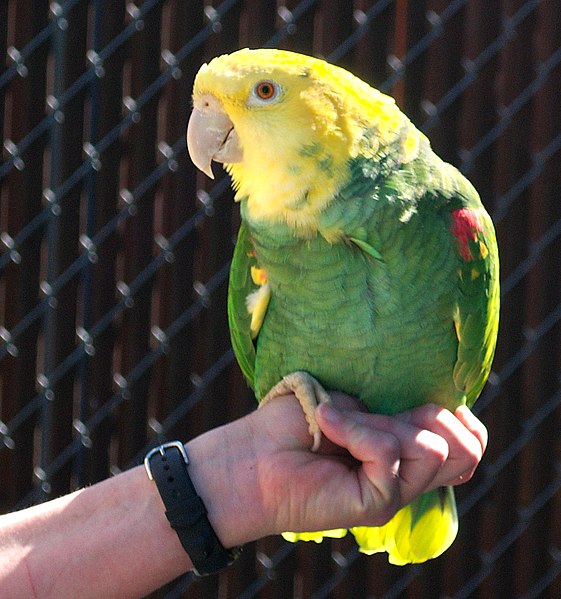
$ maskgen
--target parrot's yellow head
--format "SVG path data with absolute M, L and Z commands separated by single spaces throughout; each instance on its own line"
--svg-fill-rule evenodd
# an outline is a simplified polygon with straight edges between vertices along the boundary
M 190 155 L 196 166 L 212 178 L 211 161 L 222 162 L 232 177 L 237 199 L 247 198 L 247 209 L 251 218 L 285 222 L 304 229 L 313 230 L 317 216 L 350 176 L 349 160 L 361 153 L 375 157 L 380 149 L 399 138 L 403 140 L 404 151 L 412 155 L 416 153 L 417 133 L 392 100 L 343 69 L 318 59 L 286 51 L 268 49 L 244 50 L 220 56 L 201 67 L 195 79 L 193 95 L 194 108 L 188 127 L 187 138 Z

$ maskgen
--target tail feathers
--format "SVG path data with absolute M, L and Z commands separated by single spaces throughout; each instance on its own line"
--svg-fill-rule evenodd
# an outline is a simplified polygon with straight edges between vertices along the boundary
M 386 525 L 377 528 L 359 527 L 351 529 L 361 552 L 368 554 L 384 551 L 388 553 L 389 562 L 396 565 L 404 565 L 410 563 L 421 563 L 439 556 L 451 545 L 457 535 L 458 527 L 457 511 L 452 487 L 445 487 L 428 492 L 400 510 Z
M 380 527 L 357 527 L 350 529 L 355 538 L 361 552 L 368 554 L 387 552 L 389 562 L 396 565 L 404 565 L 410 563 L 421 563 L 439 556 L 452 544 L 458 532 L 458 521 L 453 489 L 446 487 L 426 493 L 402 509 L 386 524 Z M 346 533 L 345 528 L 336 530 L 307 533 L 282 533 L 285 539 L 292 542 L 301 540 L 321 542 L 324 537 L 342 538 Z
M 305 541 L 314 541 L 317 543 L 321 543 L 324 537 L 335 538 L 342 538 L 348 533 L 347 529 L 336 529 L 332 530 L 296 533 L 289 532 L 281 533 L 284 539 L 290 542 Z

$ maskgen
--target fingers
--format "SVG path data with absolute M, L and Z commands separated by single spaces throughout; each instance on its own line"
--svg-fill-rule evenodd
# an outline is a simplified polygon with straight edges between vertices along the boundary
M 370 524 L 384 523 L 402 506 L 409 502 L 429 487 L 448 456 L 448 446 L 442 438 L 428 430 L 424 430 L 393 417 L 353 412 L 340 413 L 326 406 L 319 406 L 316 412 L 316 417 L 324 435 L 333 443 L 345 448 L 361 465 L 357 472 L 364 512 L 370 514 Z
M 355 398 L 349 395 L 342 393 L 338 391 L 330 391 L 331 399 L 332 397 L 333 406 L 338 410 L 343 412 L 352 410 L 362 412 L 368 413 L 368 410 L 365 405 Z
M 481 459 L 487 444 L 487 431 L 483 424 L 476 418 L 466 406 L 458 407 L 454 414 L 443 408 L 432 404 L 428 404 L 398 416 L 399 419 L 404 418 L 408 423 L 430 431 L 444 439 L 448 446 L 448 457 L 433 481 L 431 486 L 457 485 L 468 481 L 472 476 Z
M 360 413 L 355 411 L 343 413 L 327 405 L 320 405 L 316 411 L 316 417 L 323 434 L 334 444 L 344 448 L 360 463 L 360 468 L 355 473 L 355 479 L 359 487 L 356 493 L 358 499 L 356 507 L 357 524 L 382 525 L 390 519 L 401 505 L 399 484 L 400 444 L 396 436 L 362 421 Z M 362 523 L 360 517 L 367 517 Z
M 470 479 L 480 461 L 487 444 L 487 432 L 483 424 L 464 406 L 458 408 L 454 414 L 439 406 L 429 404 L 394 417 L 363 413 L 354 411 L 342 413 L 324 406 L 318 408 L 316 416 L 323 433 L 331 442 L 346 449 L 354 458 L 362 463 L 360 471 L 364 478 L 365 489 L 372 494 L 372 499 L 393 510 L 396 500 L 399 505 L 405 505 L 421 493 L 440 486 L 462 484 Z
M 483 453 L 485 452 L 488 442 L 488 432 L 485 426 L 471 411 L 468 407 L 462 405 L 455 410 L 454 414 L 464 425 L 479 441 Z
M 401 419 L 393 417 L 373 414 L 354 413 L 349 416 L 364 429 L 364 435 L 374 427 L 380 433 L 391 436 L 397 441 L 399 453 L 398 481 L 400 501 L 401 506 L 407 504 L 424 491 L 441 485 L 435 482 L 449 455 L 449 449 L 446 439 L 432 431 L 427 427 L 421 427 L 414 423 L 409 423 Z M 369 477 L 380 476 L 380 471 L 375 469 L 378 464 L 363 464 L 364 468 Z M 353 448 L 349 447 L 349 451 L 353 454 Z

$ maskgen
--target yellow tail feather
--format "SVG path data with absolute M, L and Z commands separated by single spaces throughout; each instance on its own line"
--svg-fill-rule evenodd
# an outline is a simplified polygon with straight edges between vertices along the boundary
M 289 532 L 281 533 L 284 539 L 290 542 L 305 541 L 313 541 L 317 543 L 321 543 L 324 537 L 335 538 L 342 538 L 349 532 L 345 529 L 336 529 L 332 530 L 296 533 Z
M 396 565 L 404 565 L 410 563 L 421 563 L 439 556 L 451 545 L 457 535 L 458 523 L 456 507 L 452 487 L 438 489 L 425 494 L 399 511 L 387 524 L 379 528 L 359 527 L 351 529 L 361 552 L 368 554 L 384 551 L 388 553 L 389 562 Z
M 410 563 L 421 563 L 439 556 L 452 544 L 458 532 L 458 519 L 453 491 L 451 487 L 445 487 L 426 493 L 410 504 L 401 509 L 388 523 L 380 527 L 357 527 L 350 529 L 355 538 L 361 552 L 369 554 L 387 551 L 389 562 L 396 565 L 404 565 Z M 294 543 L 299 540 L 321 542 L 324 537 L 342 538 L 346 533 L 345 528 L 336 530 L 305 533 L 283 533 L 283 538 Z

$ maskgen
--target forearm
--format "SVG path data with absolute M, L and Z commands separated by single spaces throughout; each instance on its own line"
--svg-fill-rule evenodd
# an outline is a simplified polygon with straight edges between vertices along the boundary
M 191 563 L 164 515 L 164 507 L 154 483 L 148 480 L 144 468 L 138 467 L 117 476 L 72 494 L 29 509 L 0 517 L 0 589 L 9 597 L 138 597 L 143 596 L 191 568 Z M 210 431 L 186 445 L 191 464 L 188 471 L 209 512 L 209 519 L 221 541 L 227 547 L 242 544 L 258 537 L 262 531 L 256 526 L 259 519 L 247 503 L 251 490 L 242 498 L 237 490 L 252 470 L 252 450 L 241 440 L 246 431 L 243 421 L 238 421 L 224 432 L 219 429 Z M 236 485 L 231 478 L 235 468 Z
M 455 415 L 435 406 L 426 406 L 394 418 L 356 412 L 354 400 L 333 394 L 340 408 L 352 410 L 345 414 L 321 405 L 318 421 L 325 437 L 319 452 L 311 453 L 308 427 L 299 403 L 294 397 L 279 398 L 240 420 L 202 435 L 186 444 L 191 479 L 208 512 L 209 520 L 222 544 L 228 549 L 280 531 L 322 530 L 383 523 L 402 505 L 428 489 L 468 481 L 485 448 L 487 436 L 482 424 L 466 410 Z M 120 598 L 144 596 L 193 566 L 165 516 L 165 509 L 154 482 L 149 480 L 141 466 L 96 485 L 42 505 L 0 517 L 0 595 L 12 598 Z
M 174 537 L 174 532 L 167 523 L 158 494 L 141 468 L 136 468 L 116 477 L 70 495 L 24 511 L 3 517 L 7 520 L 1 530 L 7 547 L 0 555 L 1 586 L 8 596 L 15 597 L 70 597 L 102 596 L 107 597 L 141 596 L 147 592 L 147 582 L 155 588 L 191 567 L 188 558 Z M 123 589 L 131 591 L 123 594 Z

